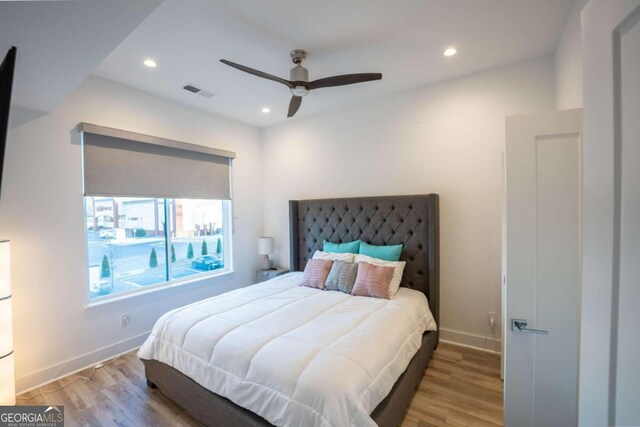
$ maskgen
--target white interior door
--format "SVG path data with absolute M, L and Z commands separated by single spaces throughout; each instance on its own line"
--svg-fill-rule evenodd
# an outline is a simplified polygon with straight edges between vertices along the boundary
M 577 425 L 580 276 L 580 211 L 581 139 L 582 127 L 581 110 L 567 110 L 536 115 L 508 117 L 506 123 L 506 262 L 505 379 L 504 397 L 506 426 L 573 426 Z M 524 321 L 513 327 L 513 319 Z
M 639 330 L 640 320 L 640 0 L 591 0 L 582 11 L 582 29 L 584 92 L 584 188 L 583 267 L 579 418 L 580 425 L 640 426 L 640 334 Z

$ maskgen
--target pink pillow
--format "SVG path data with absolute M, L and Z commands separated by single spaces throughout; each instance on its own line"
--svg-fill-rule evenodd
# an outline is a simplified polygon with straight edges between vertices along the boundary
M 333 262 L 332 260 L 320 259 L 311 259 L 306 264 L 302 281 L 301 286 L 305 286 L 320 289 L 324 289 L 326 280 L 332 266 Z
M 378 298 L 389 299 L 389 290 L 394 271 L 394 267 L 386 266 L 379 266 L 364 262 L 359 262 L 356 280 L 352 290 L 352 295 L 359 296 L 368 296 Z

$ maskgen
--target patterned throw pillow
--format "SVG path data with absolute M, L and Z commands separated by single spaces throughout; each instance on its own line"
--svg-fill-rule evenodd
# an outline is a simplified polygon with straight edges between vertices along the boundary
M 320 289 L 324 289 L 326 280 L 331 268 L 333 261 L 321 259 L 311 259 L 306 264 L 301 285 L 301 286 L 305 286 Z
M 395 268 L 388 266 L 380 266 L 371 264 L 364 262 L 359 262 L 356 280 L 353 287 L 352 295 L 359 296 L 368 296 L 377 298 L 390 299 L 389 293 L 389 289 Z
M 395 262 L 382 260 L 368 256 L 364 255 L 357 255 L 353 258 L 355 263 L 365 262 L 370 264 L 393 267 L 394 271 L 393 277 L 389 289 L 389 299 L 393 298 L 398 291 L 402 280 L 403 273 L 406 263 L 405 261 L 401 261 Z
M 343 292 L 351 294 L 353 286 L 355 282 L 359 264 L 337 260 L 334 262 L 326 281 L 326 290 L 330 290 Z

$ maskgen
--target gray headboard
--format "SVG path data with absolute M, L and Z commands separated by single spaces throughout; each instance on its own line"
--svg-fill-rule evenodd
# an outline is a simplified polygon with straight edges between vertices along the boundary
M 322 250 L 324 240 L 338 243 L 351 241 L 359 239 L 373 245 L 389 245 L 402 243 L 404 245 L 401 260 L 407 262 L 403 276 L 402 286 L 422 291 L 427 296 L 432 313 L 439 327 L 439 210 L 437 193 L 428 195 L 394 196 L 308 200 L 290 201 L 290 265 L 292 271 L 302 271 L 316 250 Z

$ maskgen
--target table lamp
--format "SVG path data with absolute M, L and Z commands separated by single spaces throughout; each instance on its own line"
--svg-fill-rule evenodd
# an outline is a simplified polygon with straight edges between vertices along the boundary
M 260 237 L 258 241 L 258 252 L 260 255 L 264 255 L 263 261 L 262 268 L 266 270 L 271 268 L 271 260 L 269 259 L 269 255 L 275 253 L 274 246 L 274 237 Z

